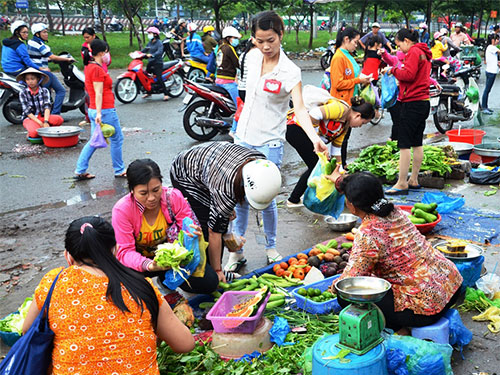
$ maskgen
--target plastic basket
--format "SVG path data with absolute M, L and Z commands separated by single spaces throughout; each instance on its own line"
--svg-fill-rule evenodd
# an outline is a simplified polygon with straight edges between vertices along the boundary
M 441 220 L 442 218 L 440 214 L 438 212 L 437 216 L 437 220 L 431 223 L 419 224 L 415 224 L 415 226 L 419 231 L 422 234 L 426 234 L 432 231 Z M 402 205 L 398 206 L 398 207 L 407 212 L 411 214 L 411 210 L 413 206 Z
M 0 331 L 0 337 L 4 344 L 10 347 L 14 345 L 21 336 L 16 332 L 10 332 Z M 19 312 L 17 311 L 13 313 L 8 315 L 9 316 L 13 314 L 19 314 Z
M 339 275 L 334 275 L 334 276 L 326 278 L 320 281 L 310 284 L 306 286 L 301 286 L 294 289 L 292 293 L 296 300 L 297 307 L 304 310 L 309 313 L 316 314 L 325 314 L 333 311 L 337 312 L 341 310 L 341 308 L 336 298 L 323 302 L 315 302 L 310 299 L 300 295 L 297 291 L 301 288 L 305 288 L 307 290 L 311 288 L 320 289 L 322 293 L 327 290 L 335 279 L 341 276 Z
M 260 306 L 256 315 L 249 317 L 227 317 L 226 314 L 232 311 L 235 305 L 244 301 L 250 296 L 256 295 L 259 291 L 226 291 L 220 298 L 212 308 L 207 315 L 206 318 L 211 321 L 215 332 L 220 333 L 253 333 L 255 330 L 262 316 L 270 296 L 269 292 Z M 236 323 L 241 322 L 236 328 L 229 328 L 224 325 L 224 322 Z

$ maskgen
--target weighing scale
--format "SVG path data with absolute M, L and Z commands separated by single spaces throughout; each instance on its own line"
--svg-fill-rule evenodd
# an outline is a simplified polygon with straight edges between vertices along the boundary
M 349 349 L 354 354 L 361 355 L 365 354 L 378 345 L 383 341 L 381 333 L 385 326 L 385 319 L 383 313 L 374 303 L 380 301 L 391 287 L 390 283 L 383 279 L 374 277 L 350 277 L 337 282 L 335 286 L 338 294 L 344 299 L 352 303 L 341 311 L 339 315 L 339 341 L 336 345 L 341 348 Z

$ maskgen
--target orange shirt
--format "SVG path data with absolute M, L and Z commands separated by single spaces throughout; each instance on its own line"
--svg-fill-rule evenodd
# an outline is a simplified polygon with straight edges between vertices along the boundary
M 142 314 L 140 308 L 124 288 L 122 293 L 124 301 L 130 312 L 123 313 L 110 301 L 106 299 L 108 277 L 94 275 L 77 266 L 71 266 L 63 270 L 55 286 L 49 308 L 49 324 L 55 335 L 52 357 L 53 363 L 52 375 L 113 375 L 137 374 L 146 375 L 159 375 L 156 357 L 156 337 L 151 321 L 151 315 L 146 308 Z M 50 270 L 43 278 L 35 291 L 35 300 L 39 309 L 43 306 L 44 301 L 55 277 L 62 268 Z M 158 290 L 153 286 L 160 305 L 164 300 Z
M 330 71 L 331 85 L 330 94 L 334 97 L 342 100 L 351 105 L 351 99 L 354 94 L 356 84 L 360 84 L 360 78 L 355 76 L 355 69 L 352 62 L 345 55 L 341 50 L 341 48 L 338 48 L 335 53 L 331 61 Z

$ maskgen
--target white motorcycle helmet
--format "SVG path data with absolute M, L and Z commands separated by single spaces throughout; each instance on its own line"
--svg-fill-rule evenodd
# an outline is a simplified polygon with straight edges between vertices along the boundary
M 14 34 L 17 29 L 21 27 L 28 27 L 28 24 L 25 22 L 21 20 L 17 20 L 13 22 L 10 27 L 11 33 Z
M 46 24 L 42 23 L 36 23 L 32 25 L 31 30 L 32 34 L 34 35 L 39 32 L 44 31 L 42 30 L 48 29 L 48 26 Z
M 447 35 L 448 33 L 448 29 L 446 28 L 442 28 L 441 27 L 440 32 L 442 35 Z
M 227 26 L 229 27 L 225 27 L 222 32 L 222 38 L 230 37 L 241 38 L 242 36 L 235 27 L 231 26 Z
M 277 196 L 280 191 L 282 181 L 280 172 L 277 166 L 271 161 L 264 159 L 257 159 L 246 164 L 242 170 L 242 174 L 246 199 L 252 207 L 258 210 L 262 210 L 268 207 L 272 200 Z
M 189 32 L 194 32 L 198 29 L 198 25 L 195 23 L 192 22 L 187 25 L 187 28 Z
M 180 18 L 178 21 L 178 25 L 181 25 L 182 23 L 186 23 L 186 20 L 184 18 Z

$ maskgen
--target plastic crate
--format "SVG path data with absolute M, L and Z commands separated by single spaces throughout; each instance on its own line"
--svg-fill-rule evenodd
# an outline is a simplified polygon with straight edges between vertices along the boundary
M 306 286 L 301 286 L 294 289 L 292 293 L 296 300 L 297 307 L 309 313 L 316 314 L 325 314 L 333 311 L 337 312 L 341 310 L 341 308 L 337 301 L 337 297 L 328 301 L 322 302 L 316 302 L 297 293 L 300 288 L 304 288 L 307 290 L 311 288 L 319 289 L 323 292 L 327 290 L 335 279 L 336 279 L 341 275 L 334 275 L 334 276 L 326 278 L 323 280 L 310 284 Z
M 10 332 L 0 331 L 0 337 L 4 344 L 10 347 L 14 345 L 21 336 L 16 332 Z M 8 315 L 9 316 L 13 314 L 19 314 L 19 312 L 17 311 L 13 313 Z
M 219 299 L 206 316 L 207 320 L 211 320 L 215 332 L 220 333 L 253 333 L 255 330 L 262 316 L 270 296 L 269 292 L 259 308 L 256 315 L 249 317 L 227 317 L 226 314 L 233 310 L 235 305 L 244 301 L 250 296 L 255 296 L 259 291 L 226 291 Z M 233 323 L 242 322 L 236 328 L 229 328 L 224 325 L 224 322 L 229 322 Z

